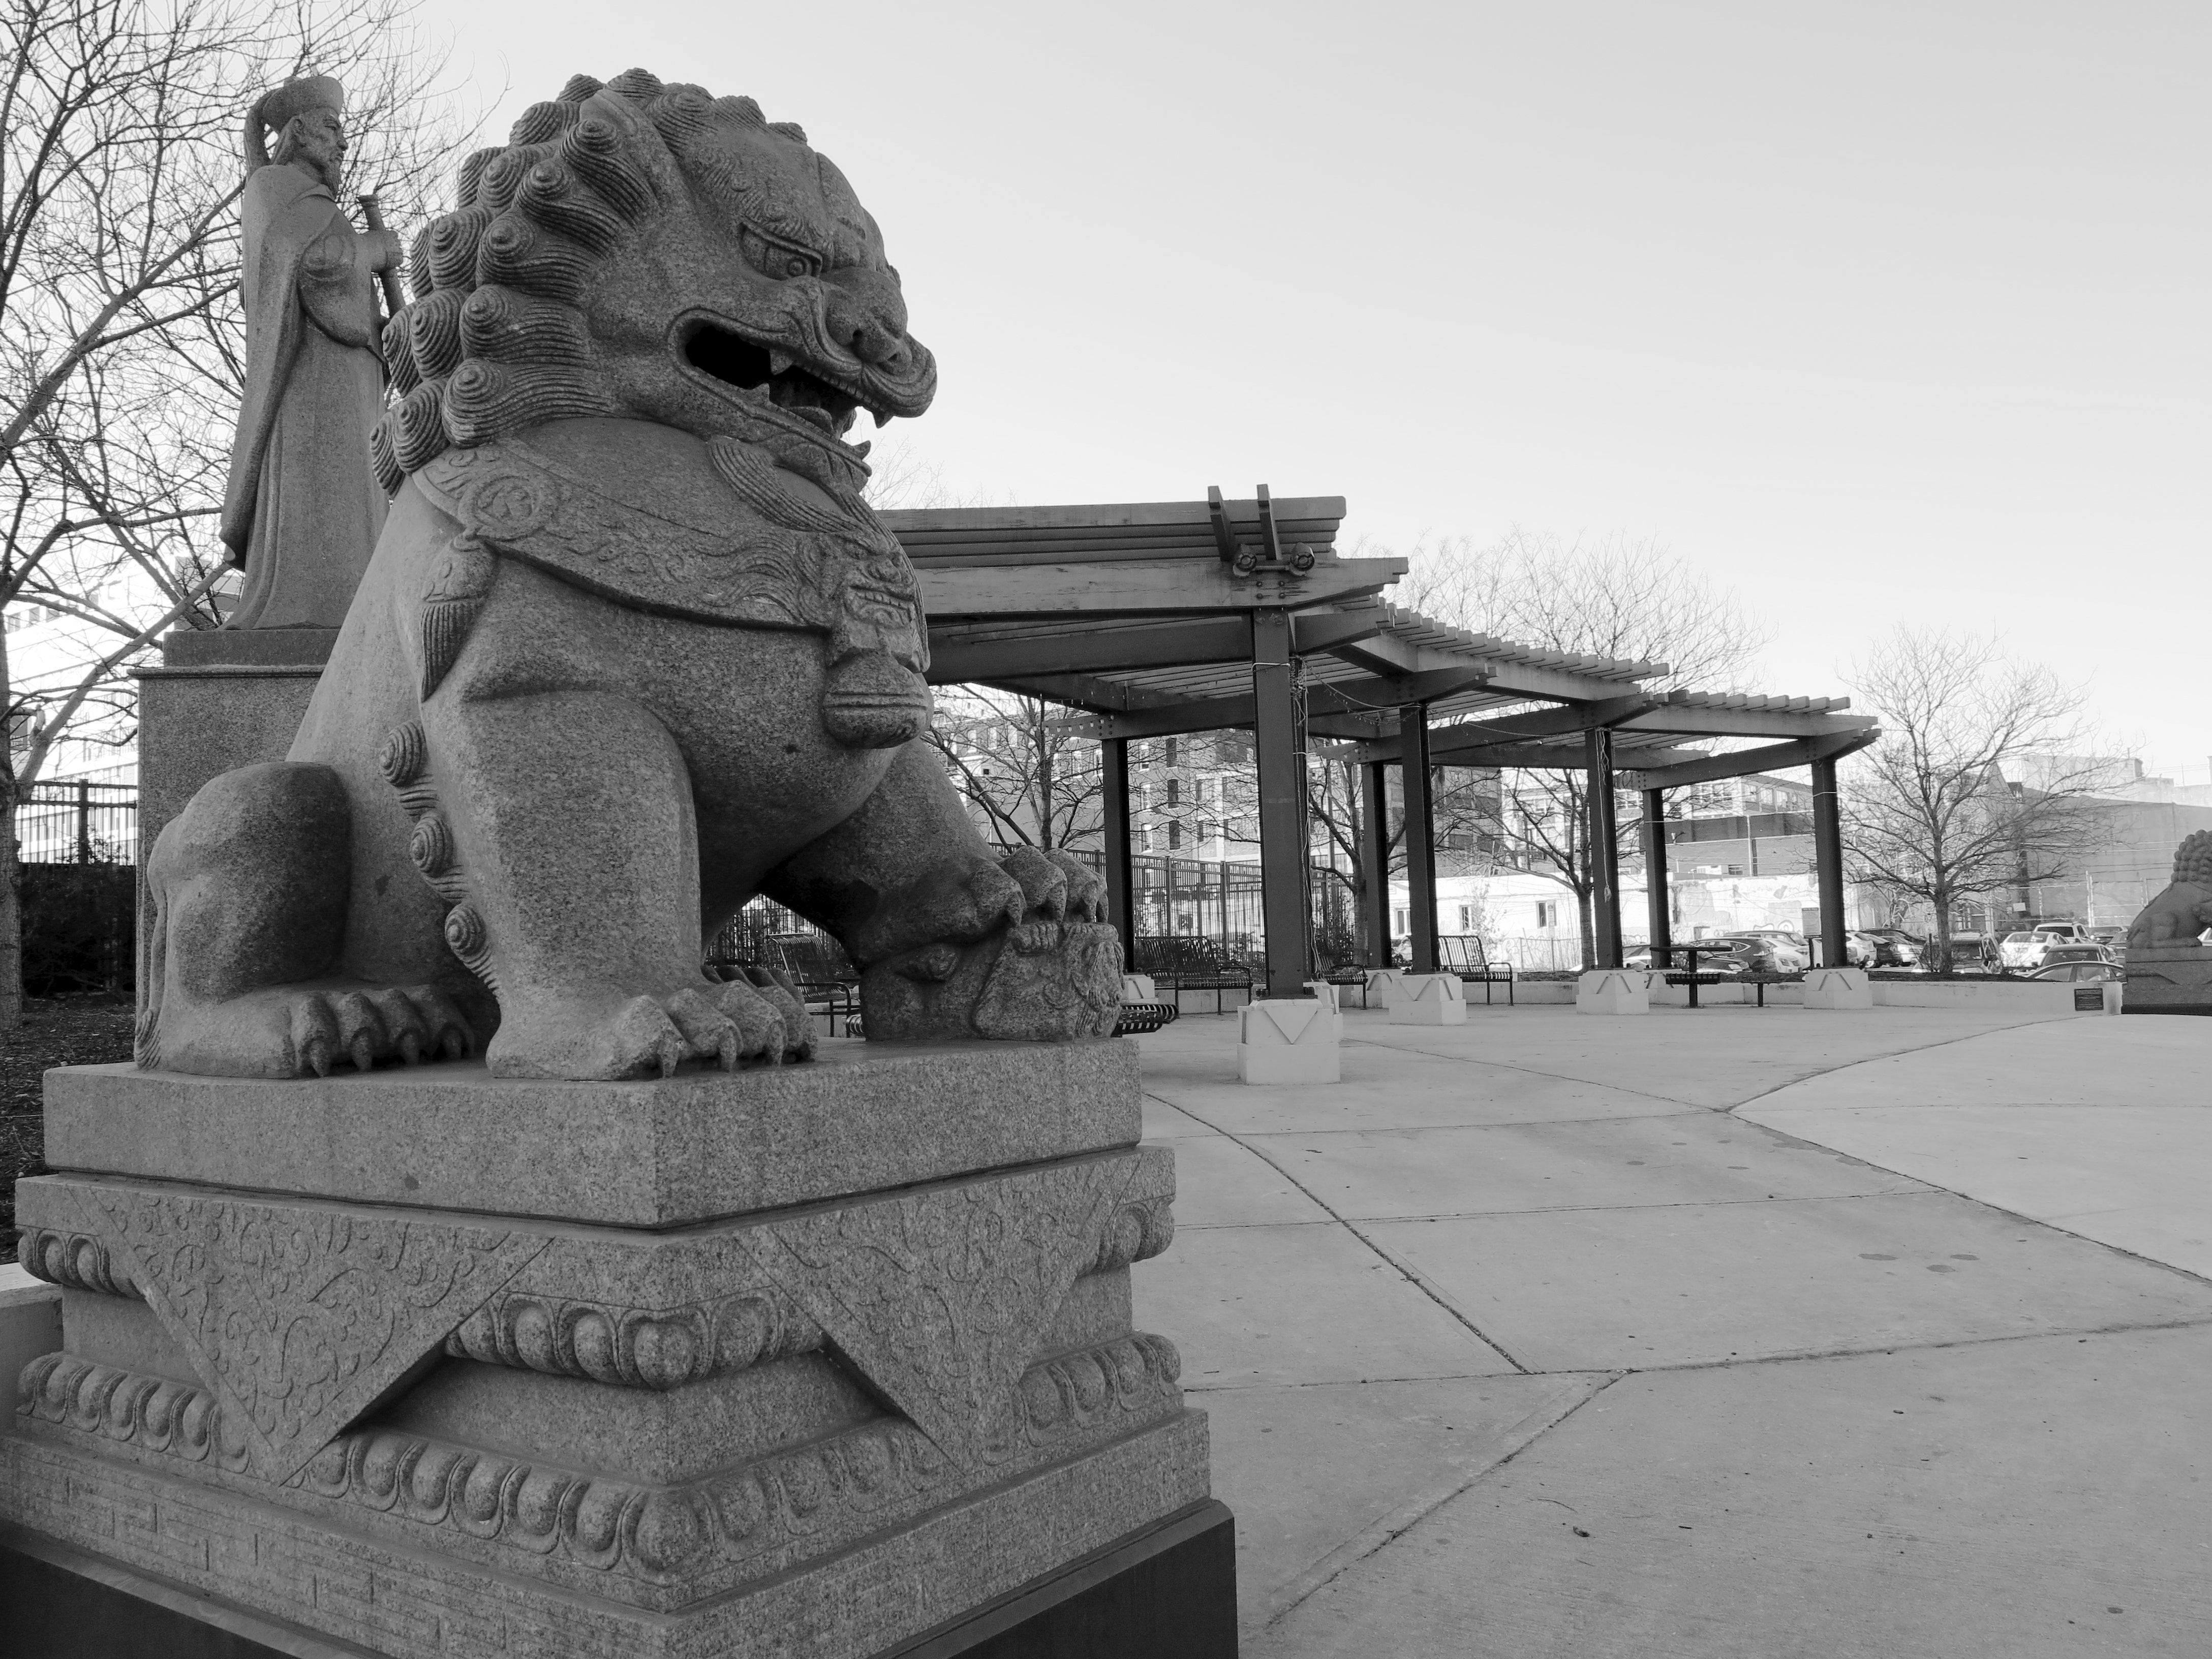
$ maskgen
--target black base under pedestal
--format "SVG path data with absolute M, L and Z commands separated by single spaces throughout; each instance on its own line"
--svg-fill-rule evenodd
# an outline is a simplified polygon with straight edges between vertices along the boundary
M 1235 1659 L 1237 1650 L 1234 1518 L 1219 1500 L 1208 1500 L 883 1656 L 890 1659 Z
M 883 1656 L 880 1659 L 1235 1659 L 1237 1645 L 1233 1516 L 1220 1502 L 1210 1499 Z M 53 1659 L 367 1659 L 364 1650 L 216 1602 L 111 1563 L 11 1532 L 0 1545 L 0 1623 L 7 1652 Z

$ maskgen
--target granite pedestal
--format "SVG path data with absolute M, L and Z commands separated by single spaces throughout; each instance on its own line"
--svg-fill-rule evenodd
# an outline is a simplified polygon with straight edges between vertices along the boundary
M 2131 1014 L 2184 1014 L 2212 1015 L 2212 952 L 2193 940 L 2185 944 L 2130 948 L 2125 968 L 2124 1012 Z
M 49 1074 L 49 1175 L 18 1186 L 24 1265 L 63 1291 L 64 1346 L 25 1367 L 14 1432 L 0 1439 L 0 1519 L 32 1543 L 325 1640 L 383 1655 L 873 1659 L 975 1622 L 1121 1550 L 1127 1571 L 1164 1572 L 1161 1528 L 1209 1514 L 1205 1419 L 1182 1405 L 1172 1345 L 1130 1328 L 1129 1271 L 1171 1237 L 1172 1160 L 1140 1146 L 1135 1046 L 1110 1040 L 1067 1044 L 830 1045 L 811 1064 L 622 1084 L 509 1082 L 464 1063 L 289 1083 L 209 1079 L 103 1066 Z M 1230 1643 L 1189 1653 L 1233 1653 L 1233 1574 L 1177 1558 Z

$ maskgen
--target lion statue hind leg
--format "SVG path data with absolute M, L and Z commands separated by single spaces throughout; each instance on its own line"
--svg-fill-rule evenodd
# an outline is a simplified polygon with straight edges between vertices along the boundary
M 325 1073 L 343 1060 L 363 1070 L 384 1060 L 460 1057 L 475 1045 L 469 1021 L 435 987 L 374 986 L 331 976 L 344 941 L 353 853 L 350 805 L 338 772 L 325 765 L 283 762 L 245 766 L 212 779 L 159 835 L 146 869 L 147 1001 L 135 1045 L 140 1066 L 229 1077 L 283 1078 Z

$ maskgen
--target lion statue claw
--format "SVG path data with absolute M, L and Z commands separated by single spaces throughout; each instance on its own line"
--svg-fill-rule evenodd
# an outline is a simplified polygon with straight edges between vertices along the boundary
M 935 362 L 915 339 L 877 228 L 831 163 L 753 104 L 631 71 L 605 84 L 580 76 L 463 168 L 461 206 L 432 223 L 410 256 L 412 299 L 386 331 L 396 397 L 376 432 L 375 461 L 394 498 L 383 534 L 288 759 L 218 776 L 162 832 L 147 866 L 148 999 L 139 1062 L 222 1076 L 285 1077 L 480 1052 L 496 1075 L 588 1079 L 805 1059 L 813 1046 L 797 988 L 761 973 L 725 981 L 702 965 L 702 940 L 763 892 L 833 933 L 858 964 L 870 1037 L 1066 1040 L 1112 1030 L 1121 959 L 1094 876 L 1066 856 L 990 848 L 922 740 L 932 712 L 918 586 L 902 548 L 861 501 L 866 449 L 842 441 L 857 414 L 916 416 L 934 396 Z

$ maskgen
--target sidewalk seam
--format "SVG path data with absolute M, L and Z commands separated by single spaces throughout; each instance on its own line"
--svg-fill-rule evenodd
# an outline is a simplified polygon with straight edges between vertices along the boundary
M 1176 1108 L 1236 1145 L 1277 1172 L 1388 1265 L 1522 1374 L 1530 1374 L 1530 1368 L 1498 1342 L 1491 1338 L 1472 1319 L 1406 1263 L 1380 1246 L 1358 1226 L 1343 1216 L 1296 1176 L 1241 1136 L 1218 1127 L 1187 1108 Z

